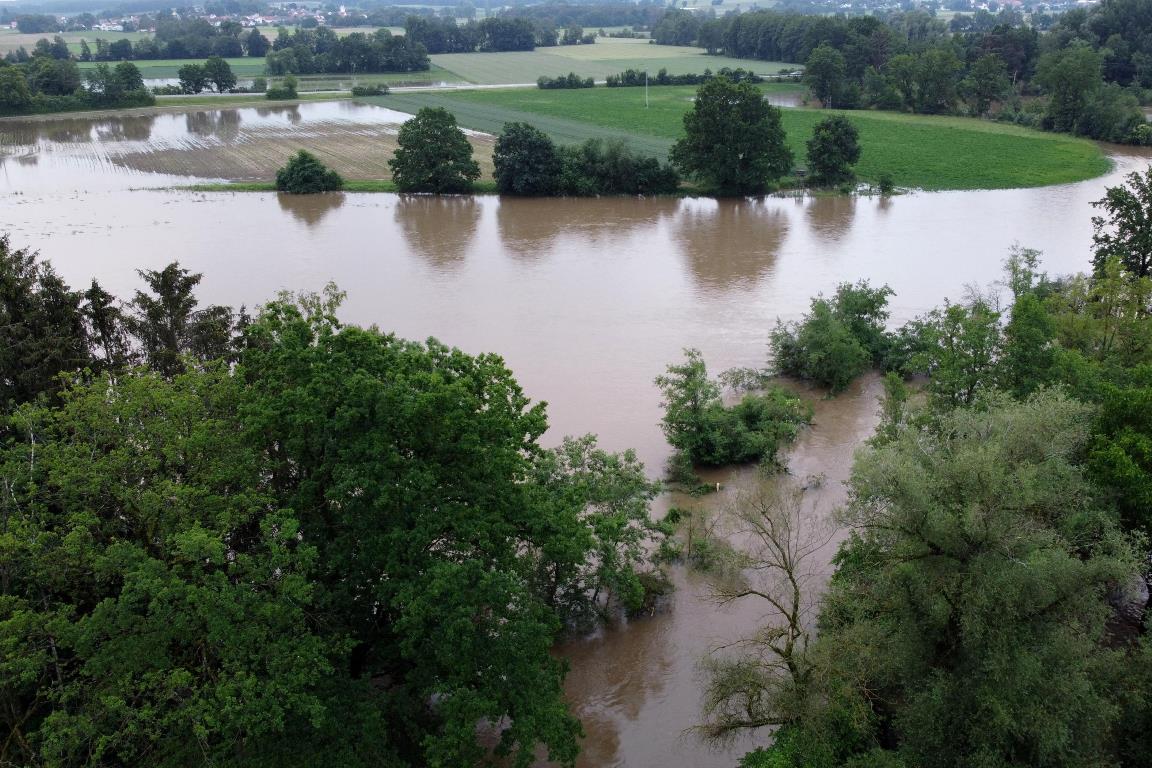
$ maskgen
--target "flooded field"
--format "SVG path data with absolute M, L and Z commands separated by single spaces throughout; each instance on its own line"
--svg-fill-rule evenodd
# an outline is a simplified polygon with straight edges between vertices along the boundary
M 836 197 L 720 201 L 696 199 L 517 199 L 339 194 L 300 198 L 270 194 L 192 193 L 148 188 L 188 182 L 187 172 L 235 179 L 273 162 L 274 149 L 286 154 L 334 131 L 368 163 L 396 124 L 385 110 L 336 103 L 112 119 L 0 122 L 0 223 L 15 245 L 36 247 L 74 287 L 96 278 L 122 298 L 140 286 L 136 268 L 160 269 L 172 260 L 203 274 L 202 301 L 252 306 L 283 290 L 316 290 L 332 279 L 349 293 L 343 319 L 419 339 L 433 336 L 470 352 L 500 352 L 530 396 L 548 402 L 551 445 L 567 434 L 598 433 L 606 449 L 635 448 L 653 476 L 659 475 L 669 451 L 658 425 L 661 412 L 653 379 L 688 346 L 700 347 L 711 370 L 765 364 L 768 332 L 778 318 L 796 320 L 814 295 L 860 278 L 893 286 L 893 322 L 901 322 L 1000 276 L 1000 263 L 1013 243 L 1044 250 L 1044 268 L 1057 275 L 1089 267 L 1092 203 L 1125 173 L 1146 167 L 1146 152 L 1111 149 L 1116 165 L 1110 175 L 1080 184 L 1024 190 L 911 194 L 887 199 Z M 739 755 L 766 734 L 716 753 L 685 732 L 700 719 L 698 661 L 709 649 L 757 627 L 764 617 L 755 605 L 713 606 L 701 575 L 673 568 L 678 591 L 665 611 L 566 644 L 557 651 L 572 662 L 566 690 L 587 731 L 581 767 L 661 768 L 676 765 L 731 768 Z M 813 392 L 817 414 L 788 457 L 792 477 L 827 476 L 808 499 L 822 515 L 842 501 L 853 452 L 874 428 L 879 382 L 867 376 L 833 401 Z M 748 474 L 710 474 L 725 490 L 701 500 L 662 497 L 658 506 L 720 505 Z
M 100 188 L 122 181 L 122 174 L 90 184 L 93 175 L 104 174 L 110 165 L 145 175 L 135 179 L 137 184 L 189 183 L 189 178 L 243 181 L 269 180 L 296 150 L 306 148 L 350 180 L 390 178 L 387 162 L 395 149 L 398 127 L 411 115 L 345 101 L 337 101 L 225 109 L 194 108 L 172 112 L 50 119 L 0 120 L 0 171 L 14 190 L 43 185 L 57 186 L 75 178 L 77 190 Z M 470 135 L 481 169 L 490 172 L 492 138 L 481 134 Z

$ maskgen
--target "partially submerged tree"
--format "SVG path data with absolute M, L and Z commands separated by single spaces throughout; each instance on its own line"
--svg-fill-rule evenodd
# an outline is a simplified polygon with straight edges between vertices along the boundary
M 775 371 L 828 386 L 833 394 L 840 392 L 871 365 L 879 363 L 890 345 L 883 328 L 888 317 L 887 300 L 894 293 L 887 285 L 874 289 L 865 280 L 855 284 L 841 283 L 832 299 L 818 297 L 812 300 L 810 311 L 798 322 L 786 324 L 779 320 L 769 337 L 774 356 L 773 365 Z
M 502 194 L 530 196 L 547 196 L 555 193 L 559 187 L 561 167 L 560 158 L 552 139 L 538 129 L 526 123 L 507 123 L 496 141 L 493 152 L 494 176 L 498 192 Z
M 343 188 L 343 179 L 335 170 L 327 168 L 313 155 L 305 150 L 300 150 L 276 173 L 276 190 L 293 194 L 308 194 L 331 191 L 337 191 Z
M 721 387 L 709 378 L 700 350 L 686 348 L 684 363 L 668 365 L 666 374 L 657 377 L 655 383 L 661 389 L 665 414 L 661 426 L 669 442 L 678 452 L 673 461 L 673 473 L 679 480 L 690 474 L 691 464 L 718 465 L 749 462 L 775 463 L 779 448 L 794 439 L 801 426 L 811 419 L 811 409 L 798 398 L 779 387 L 768 386 L 763 393 L 745 395 L 735 406 L 726 407 L 720 397 Z
M 692 108 L 684 116 L 685 135 L 672 146 L 671 159 L 682 172 L 696 178 L 721 195 L 761 195 L 772 183 L 791 171 L 793 156 L 786 143 L 778 109 L 768 104 L 759 90 L 748 82 L 735 83 L 724 77 L 716 77 L 701 86 Z
M 472 158 L 472 148 L 466 136 L 458 126 L 454 116 L 445 109 L 425 107 L 400 127 L 397 140 L 398 148 L 389 163 L 398 190 L 402 192 L 422 192 L 439 194 L 468 193 L 480 175 L 479 165 Z
M 704 711 L 705 723 L 697 729 L 710 741 L 727 742 L 743 731 L 794 724 L 812 672 L 812 664 L 806 653 L 813 634 L 821 578 L 820 567 L 836 529 L 813 507 L 803 505 L 803 490 L 784 478 L 760 476 L 749 487 L 738 490 L 726 514 L 734 521 L 729 532 L 736 554 L 734 575 L 714 581 L 710 593 L 720 605 L 749 601 L 757 603 L 765 623 L 754 633 L 715 650 L 703 663 L 707 674 Z

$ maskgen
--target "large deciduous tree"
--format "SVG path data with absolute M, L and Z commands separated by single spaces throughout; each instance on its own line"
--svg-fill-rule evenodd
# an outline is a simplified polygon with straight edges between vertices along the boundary
M 837 115 L 822 120 L 814 127 L 812 136 L 806 144 L 808 165 L 813 181 L 818 184 L 835 185 L 849 183 L 856 177 L 851 167 L 860 160 L 860 150 L 857 128 L 847 117 Z
M 207 59 L 202 67 L 206 80 L 212 84 L 218 93 L 222 93 L 236 86 L 237 79 L 227 61 L 219 56 L 212 56 Z
M 716 77 L 699 88 L 694 105 L 684 116 L 685 135 L 674 144 L 671 153 L 672 160 L 683 172 L 696 178 L 720 194 L 727 195 L 763 194 L 770 184 L 790 171 L 793 160 L 792 151 L 787 147 L 778 109 L 768 104 L 759 90 L 748 82 L 734 83 L 725 77 Z
M 1104 198 L 1094 202 L 1093 206 L 1103 210 L 1107 215 L 1093 217 L 1095 253 L 1094 264 L 1098 275 L 1102 273 L 1109 259 L 1116 259 L 1131 276 L 1139 278 L 1152 277 L 1152 167 L 1142 174 L 1134 172 L 1125 176 L 1126 184 L 1107 188 Z
M 980 409 L 959 409 L 943 416 L 931 430 L 916 425 L 898 429 L 893 439 L 858 455 L 843 519 L 855 532 L 837 557 L 837 571 L 821 610 L 820 635 L 804 658 L 815 667 L 808 686 L 777 702 L 796 718 L 772 751 L 781 760 L 758 765 L 830 766 L 1049 766 L 1059 768 L 1111 763 L 1123 691 L 1116 683 L 1129 663 L 1125 651 L 1107 643 L 1108 594 L 1135 576 L 1140 565 L 1131 543 L 1115 526 L 1077 464 L 1087 444 L 1093 409 L 1050 390 L 1020 404 L 1003 397 L 988 398 Z
M 59 766 L 241 764 L 261 758 L 266 736 L 285 736 L 290 723 L 299 728 L 319 727 L 327 716 L 315 692 L 330 673 L 329 655 L 339 637 L 319 638 L 308 616 L 314 590 L 308 579 L 316 555 L 313 545 L 301 538 L 293 515 L 279 506 L 262 479 L 270 470 L 260 452 L 246 445 L 236 417 L 242 383 L 220 366 L 165 379 L 151 372 L 100 380 L 64 391 L 61 408 L 27 405 L 8 418 L 12 436 L 0 449 L 0 723 L 0 763 Z
M 251 391 L 245 422 L 272 466 L 269 480 L 281 504 L 296 510 L 304 537 L 318 549 L 319 622 L 350 640 L 338 664 L 347 678 L 367 687 L 369 710 L 349 719 L 358 730 L 367 714 L 386 723 L 388 749 L 409 765 L 476 765 L 489 750 L 478 738 L 477 724 L 489 724 L 497 753 L 511 753 L 517 766 L 531 765 L 541 743 L 555 760 L 568 764 L 576 756 L 579 724 L 568 714 L 561 694 L 562 664 L 548 654 L 559 625 L 556 614 L 528 586 L 538 564 L 523 553 L 568 546 L 554 537 L 571 527 L 556 525 L 536 508 L 528 479 L 546 421 L 542 405 L 531 405 L 498 356 L 470 356 L 432 340 L 422 345 L 376 331 L 338 326 L 333 317 L 336 296 L 273 303 L 253 325 L 241 365 Z
M 140 342 L 145 362 L 155 371 L 170 376 L 183 371 L 186 356 L 201 362 L 228 358 L 232 339 L 232 313 L 230 308 L 214 305 L 201 309 L 193 291 L 202 278 L 202 274 L 193 274 L 173 262 L 161 270 L 138 270 L 139 275 L 147 284 L 149 292 L 137 291 L 131 305 L 132 313 L 128 320 L 130 330 Z
M 480 175 L 479 166 L 472 157 L 472 148 L 462 130 L 458 127 L 454 116 L 445 109 L 425 107 L 400 127 L 397 140 L 398 148 L 389 163 L 397 188 L 402 192 L 424 192 L 440 194 L 468 193 Z
M 828 44 L 822 44 L 813 50 L 805 65 L 804 78 L 813 94 L 826 109 L 837 106 L 838 97 L 843 87 L 846 74 L 846 63 L 842 53 Z

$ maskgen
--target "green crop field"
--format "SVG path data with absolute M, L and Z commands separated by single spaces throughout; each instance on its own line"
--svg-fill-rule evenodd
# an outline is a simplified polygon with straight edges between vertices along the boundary
M 717 70 L 723 67 L 748 69 L 763 74 L 776 74 L 780 68 L 793 66 L 785 63 L 748 60 L 706 55 L 700 48 L 652 45 L 645 39 L 597 38 L 596 44 L 542 48 L 529 52 L 438 54 L 431 57 L 434 64 L 454 73 L 466 81 L 479 84 L 505 84 L 534 83 L 539 76 L 555 77 L 573 72 L 583 77 L 592 77 L 599 80 L 627 69 L 646 69 L 653 74 L 663 68 L 672 74 L 703 73 L 705 69 Z
M 859 128 L 863 156 L 856 170 L 862 179 L 874 181 L 883 173 L 890 173 L 898 186 L 930 190 L 1015 188 L 1074 182 L 1106 173 L 1110 165 L 1096 143 L 982 120 L 861 111 L 845 113 Z M 624 137 L 638 150 L 663 156 L 682 131 L 682 116 L 690 107 L 695 87 L 662 87 L 650 89 L 650 107 L 644 108 L 644 88 L 565 90 L 484 90 L 436 94 L 396 94 L 363 101 L 411 113 L 423 106 L 443 106 L 454 112 L 463 127 L 497 133 L 506 121 L 532 122 L 561 143 L 571 143 L 592 137 Z M 782 120 L 798 165 L 804 165 L 804 145 L 816 123 L 831 112 L 784 108 Z
M 168 59 L 164 60 L 141 60 L 133 61 L 140 71 L 143 79 L 177 78 L 179 68 L 189 63 L 203 64 L 203 59 Z M 264 70 L 265 62 L 263 58 L 228 58 L 227 61 L 235 74 L 239 77 L 244 78 L 258 76 L 262 74 Z M 77 65 L 83 71 L 94 67 L 100 62 L 81 62 Z
M 76 54 L 80 53 L 80 40 L 85 38 L 94 51 L 97 37 L 110 43 L 124 39 L 134 41 L 146 37 L 150 37 L 149 33 L 133 32 L 116 32 L 85 31 L 59 33 L 69 45 L 70 50 Z M 0 29 L 0 56 L 23 47 L 30 52 L 40 38 L 53 39 L 57 33 L 24 34 L 12 29 Z

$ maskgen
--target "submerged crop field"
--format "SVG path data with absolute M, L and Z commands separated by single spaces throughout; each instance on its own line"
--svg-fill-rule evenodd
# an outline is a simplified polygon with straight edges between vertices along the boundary
M 113 166 L 140 172 L 243 182 L 263 182 L 274 178 L 277 170 L 299 149 L 305 148 L 349 180 L 375 180 L 392 178 L 388 163 L 395 151 L 398 127 L 408 116 L 344 101 L 316 101 L 299 104 L 266 104 L 218 109 L 209 107 L 86 116 L 62 118 L 0 121 L 0 146 L 19 158 L 47 152 L 78 168 L 105 168 Z M 468 137 L 483 174 L 491 176 L 492 136 L 474 135 Z
M 1098 146 L 1091 141 L 982 120 L 866 111 L 842 111 L 859 128 L 862 154 L 856 173 L 864 180 L 875 181 L 883 172 L 891 175 L 898 186 L 931 190 L 994 189 L 1041 186 L 1078 181 L 1100 175 L 1111 166 Z M 390 95 L 364 101 L 412 113 L 424 106 L 442 106 L 455 113 L 462 126 L 480 131 L 498 132 L 506 121 L 532 122 L 562 144 L 594 137 L 624 137 L 638 150 L 663 156 L 682 131 L 683 114 L 691 107 L 695 87 L 650 88 L 646 108 L 644 88 L 560 90 L 483 90 L 451 93 Z M 798 165 L 804 166 L 804 146 L 815 124 L 832 112 L 823 110 L 788 108 L 782 110 L 782 121 Z M 766 90 L 795 88 L 783 83 L 765 86 Z

